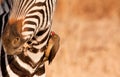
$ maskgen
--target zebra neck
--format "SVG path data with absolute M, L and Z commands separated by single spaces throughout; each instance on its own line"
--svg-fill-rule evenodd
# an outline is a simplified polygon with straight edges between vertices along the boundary
M 1 51 L 1 56 L 2 54 L 1 59 L 1 66 L 2 76 L 0 77 L 45 77 L 45 66 L 44 64 L 40 66 L 39 65 L 37 72 L 35 66 L 34 67 L 33 69 L 32 64 L 32 62 L 34 66 L 36 63 L 35 62 L 36 62 L 41 59 L 41 56 L 42 58 L 44 52 L 40 52 L 40 50 L 37 54 L 35 53 L 34 53 L 30 54 L 28 52 L 28 56 L 26 56 L 22 53 L 23 54 L 12 56 L 8 56 L 4 51 L 2 46 Z M 34 63 L 34 61 L 36 58 L 36 60 Z M 33 54 L 34 54 L 34 58 L 33 55 Z
M 37 53 L 33 53 L 29 51 L 27 51 L 28 58 L 29 56 L 35 64 L 39 62 L 39 61 L 42 57 L 44 54 L 44 52 L 38 51 Z
M 44 64 L 39 67 L 37 71 L 36 72 L 36 68 L 32 68 L 29 64 L 21 60 L 22 59 L 18 57 L 20 56 L 9 56 L 5 53 L 3 54 L 6 56 L 2 57 L 2 61 L 1 65 L 2 69 L 1 67 L 2 72 L 2 76 L 4 77 L 8 76 L 6 77 L 45 77 L 45 68 Z
M 33 69 L 36 68 L 37 64 L 41 61 L 44 55 L 44 52 L 41 52 L 33 53 L 29 51 L 25 52 L 28 54 L 26 55 L 25 56 L 24 52 L 18 55 L 18 58 L 25 63 L 32 67 Z

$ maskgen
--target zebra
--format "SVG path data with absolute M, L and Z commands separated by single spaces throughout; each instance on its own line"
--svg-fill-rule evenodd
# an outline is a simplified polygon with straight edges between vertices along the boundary
M 3 31 L 4 25 L 6 25 L 6 23 L 8 20 L 9 15 L 11 7 L 11 5 L 10 0 L 0 0 L 0 32 L 1 30 L 0 37 L 0 52 L 2 48 L 1 44 L 2 46 L 1 39 L 1 34 Z M 1 57 L 0 58 L 0 66 L 1 64 Z M 1 72 L 0 71 L 0 76 L 2 76 Z M 1 55 L 1 51 L 0 54 Z M 1 70 L 1 66 L 0 68 Z
M 9 15 L 8 20 L 5 24 L 5 28 L 3 28 L 2 37 L 2 41 L 1 56 L 2 54 L 1 61 L 2 62 L 1 65 L 2 77 L 45 77 L 45 66 L 44 61 L 49 60 L 49 63 L 52 63 L 51 62 L 55 56 L 56 52 L 57 50 L 58 52 L 59 44 L 59 36 L 56 34 L 51 32 L 51 28 L 53 15 L 56 3 L 56 0 L 10 0 L 11 5 L 11 9 L 8 11 L 10 12 Z

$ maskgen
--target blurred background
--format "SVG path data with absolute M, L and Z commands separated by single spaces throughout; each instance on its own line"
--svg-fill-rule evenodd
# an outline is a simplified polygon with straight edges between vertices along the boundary
M 47 65 L 46 67 L 47 73 L 47 77 L 120 77 L 120 0 L 57 0 L 57 5 L 53 20 L 53 24 L 52 29 L 54 31 L 60 36 L 61 40 L 60 44 L 60 48 L 56 56 L 51 65 Z

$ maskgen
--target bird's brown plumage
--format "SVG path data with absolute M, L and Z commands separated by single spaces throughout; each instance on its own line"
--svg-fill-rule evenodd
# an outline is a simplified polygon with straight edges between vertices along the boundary
M 49 39 L 47 47 L 45 51 L 45 55 L 44 60 L 48 60 L 50 65 L 50 63 L 51 63 L 55 56 L 59 48 L 60 38 L 56 33 L 52 33 Z

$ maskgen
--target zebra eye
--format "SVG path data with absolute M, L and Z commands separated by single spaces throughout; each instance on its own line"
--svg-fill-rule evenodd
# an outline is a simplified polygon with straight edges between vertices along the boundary
M 12 42 L 13 47 L 14 46 L 17 46 L 19 44 L 20 40 L 19 36 L 18 38 L 17 36 Z
M 17 37 L 15 39 L 16 42 L 20 41 L 20 39 L 21 38 Z

